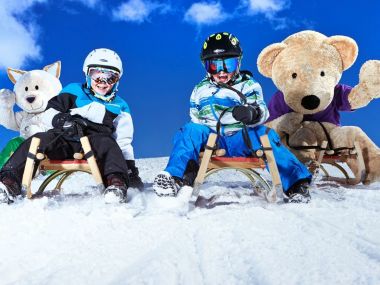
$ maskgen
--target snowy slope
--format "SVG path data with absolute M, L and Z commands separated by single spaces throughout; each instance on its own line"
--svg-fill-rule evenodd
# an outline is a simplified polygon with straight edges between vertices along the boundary
M 268 204 L 260 198 L 250 195 L 249 183 L 233 172 L 223 173 L 223 184 L 217 177 L 203 187 L 201 192 L 205 197 L 211 193 L 226 193 L 220 200 L 240 202 L 207 210 L 198 208 L 188 213 L 185 198 L 191 189 L 186 187 L 179 198 L 159 198 L 152 192 L 151 183 L 156 173 L 164 167 L 167 158 L 137 160 L 144 181 L 150 186 L 142 194 L 135 190 L 130 191 L 131 201 L 125 205 L 106 205 L 98 194 L 84 195 L 86 191 L 92 193 L 89 185 L 91 178 L 85 174 L 78 174 L 64 185 L 65 197 L 44 198 L 31 201 L 25 200 L 11 206 L 0 204 L 0 284 L 325 284 L 380 284 L 380 183 L 366 187 L 344 188 L 333 184 L 316 186 L 312 192 L 312 202 L 308 204 Z M 42 181 L 36 180 L 34 187 Z

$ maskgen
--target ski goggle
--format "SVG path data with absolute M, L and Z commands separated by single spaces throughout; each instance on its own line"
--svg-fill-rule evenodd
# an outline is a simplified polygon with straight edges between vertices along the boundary
M 225 73 L 230 73 L 234 72 L 238 69 L 239 65 L 240 58 L 238 57 L 231 57 L 233 58 L 215 59 L 211 59 L 205 60 L 204 65 L 207 72 L 211 74 L 216 74 L 222 71 L 227 72 Z
M 98 83 L 104 82 L 110 85 L 112 85 L 119 81 L 120 78 L 119 73 L 113 70 L 97 67 L 93 68 L 90 68 L 88 74 L 92 80 Z

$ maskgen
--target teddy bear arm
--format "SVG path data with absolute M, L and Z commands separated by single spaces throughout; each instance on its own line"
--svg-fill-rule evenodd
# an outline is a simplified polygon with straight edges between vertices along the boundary
M 268 122 L 265 123 L 265 127 L 266 125 L 267 127 L 272 129 L 281 136 L 280 134 L 280 130 L 277 128 L 278 124 L 278 119 L 275 119 L 275 120 Z
M 290 113 L 281 116 L 271 121 L 266 123 L 266 126 L 272 128 L 281 138 L 287 135 L 287 134 L 290 135 L 294 133 L 294 132 L 302 126 L 290 118 L 293 116 L 289 116 Z
M 364 84 L 359 83 L 359 84 L 354 87 L 351 91 L 348 96 L 348 100 L 352 109 L 358 109 L 366 106 L 369 104 L 373 97 L 371 95 L 368 91 Z
M 0 117 L 0 124 L 7 128 L 8 129 L 16 131 L 19 131 L 20 127 L 20 120 L 22 117 L 22 112 L 16 112 L 16 113 L 11 109 L 4 109 L 6 110 L 1 110 Z
M 380 98 L 380 60 L 367 60 L 362 66 L 360 70 L 359 77 L 359 84 L 356 86 L 354 88 L 349 95 L 349 101 L 353 109 L 361 108 L 365 106 L 374 98 Z
M 267 127 L 270 123 L 270 127 L 274 129 L 279 135 L 281 137 L 285 136 L 286 134 L 291 135 L 296 132 L 296 131 L 302 127 L 301 123 L 303 118 L 303 115 L 298 113 L 292 112 L 283 115 L 279 117 L 268 123 L 267 122 Z

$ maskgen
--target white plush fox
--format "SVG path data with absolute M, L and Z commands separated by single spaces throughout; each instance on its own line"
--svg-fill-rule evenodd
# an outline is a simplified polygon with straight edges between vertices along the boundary
M 0 153 L 0 168 L 5 164 L 8 159 L 24 140 L 39 132 L 43 132 L 47 131 L 49 127 L 43 124 L 41 117 L 47 106 L 48 101 L 53 97 L 59 94 L 62 88 L 59 78 L 62 64 L 58 61 L 50 65 L 46 66 L 41 70 L 24 71 L 8 68 L 7 72 L 10 79 L 15 84 L 14 91 L 3 89 L 0 90 L 0 124 L 9 129 L 20 132 L 20 137 L 12 138 Z M 22 110 L 14 113 L 14 106 L 16 103 Z
M 9 129 L 19 131 L 21 136 L 25 139 L 39 132 L 48 131 L 41 121 L 41 115 L 46 109 L 48 101 L 53 97 L 59 94 L 62 88 L 59 78 L 61 69 L 61 61 L 56 62 L 46 66 L 41 70 L 24 71 L 8 68 L 7 72 L 10 79 L 15 85 L 13 91 L 6 89 L 0 89 L 0 124 Z M 22 110 L 14 113 L 14 106 L 16 103 Z

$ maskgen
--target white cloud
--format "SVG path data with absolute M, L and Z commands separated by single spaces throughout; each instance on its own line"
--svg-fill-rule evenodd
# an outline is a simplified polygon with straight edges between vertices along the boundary
M 230 16 L 224 12 L 220 2 L 207 3 L 205 2 L 199 2 L 191 5 L 191 6 L 186 12 L 184 18 L 185 22 L 193 23 L 199 25 L 211 25 L 218 24 L 226 20 Z
M 241 0 L 241 8 L 248 9 L 248 15 L 254 16 L 255 15 L 262 14 L 273 27 L 276 30 L 286 29 L 289 25 L 294 25 L 294 21 L 287 18 L 278 16 L 277 13 L 288 8 L 291 0 Z
M 28 12 L 31 7 L 37 3 L 42 3 L 48 0 L 20 0 L 16 1 L 12 0 L 0 0 L 0 42 L 1 40 L 0 49 L 0 69 L 10 67 L 19 68 L 25 64 L 28 59 L 35 59 L 40 57 L 40 47 L 37 42 L 38 33 L 39 27 L 32 21 L 33 17 L 30 15 L 26 16 L 26 12 Z
M 245 0 L 246 5 L 248 5 L 249 11 L 252 14 L 256 14 L 260 13 L 267 14 L 273 14 L 280 11 L 284 9 L 288 6 L 288 1 L 286 0 Z
M 117 8 L 112 11 L 113 19 L 117 20 L 129 22 L 143 23 L 144 21 L 148 21 L 150 15 L 154 12 L 161 13 L 159 14 L 164 14 L 170 11 L 171 9 L 169 5 L 160 3 L 141 0 L 129 0 L 128 2 L 124 2 Z
M 79 2 L 86 6 L 90 8 L 95 8 L 97 4 L 101 2 L 101 0 L 71 0 L 69 1 L 74 1 Z

